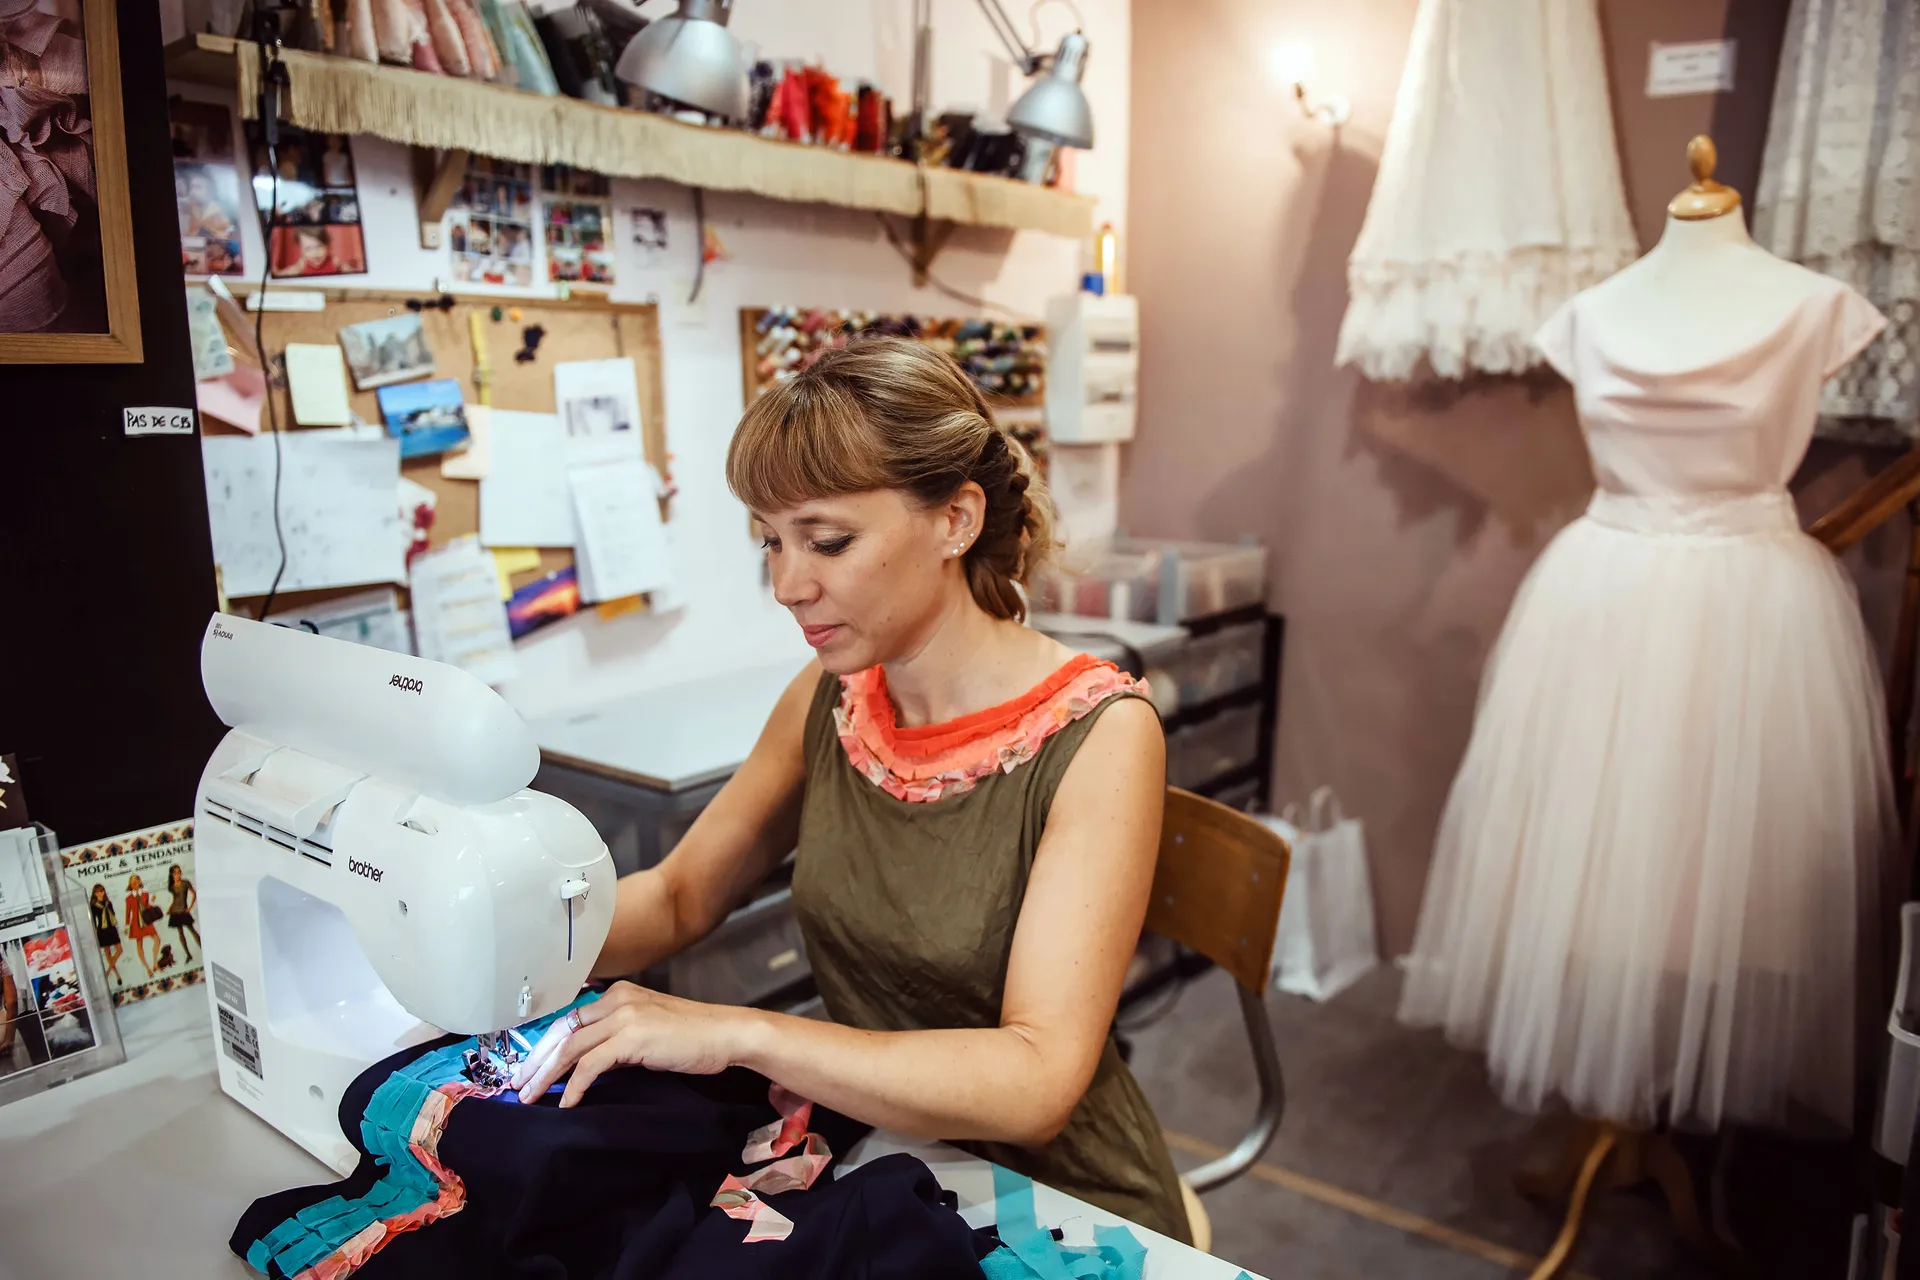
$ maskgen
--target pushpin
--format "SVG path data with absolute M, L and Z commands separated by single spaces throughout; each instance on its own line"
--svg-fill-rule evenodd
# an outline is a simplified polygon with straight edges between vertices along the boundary
M 491 308 L 491 320 L 497 323 L 502 320 L 504 312 L 501 306 L 496 305 Z
M 518 307 L 513 307 L 507 313 L 509 318 L 512 322 L 517 323 L 522 319 L 522 309 Z

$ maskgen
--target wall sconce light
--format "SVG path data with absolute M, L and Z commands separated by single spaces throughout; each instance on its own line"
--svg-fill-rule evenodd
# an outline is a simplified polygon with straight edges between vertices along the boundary
M 1290 87 L 1304 117 L 1336 128 L 1349 122 L 1352 106 L 1346 97 L 1334 94 L 1315 103 L 1309 101 L 1306 84 L 1313 70 L 1313 56 L 1309 46 L 1297 41 L 1286 41 L 1275 47 L 1272 57 L 1272 68 L 1277 79 Z

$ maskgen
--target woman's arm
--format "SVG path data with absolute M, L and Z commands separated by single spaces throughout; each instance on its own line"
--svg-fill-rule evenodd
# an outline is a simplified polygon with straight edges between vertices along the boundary
M 574 1104 L 598 1074 L 622 1062 L 688 1072 L 716 1072 L 736 1063 L 759 1071 L 786 1088 L 858 1120 L 912 1136 L 1043 1145 L 1062 1130 L 1094 1076 L 1146 910 L 1157 855 L 1165 786 L 1164 741 L 1152 706 L 1130 699 L 1108 709 L 1092 729 L 1058 786 L 1015 928 L 1000 1025 L 990 1029 L 871 1032 L 794 1017 L 679 1000 L 622 984 L 583 1010 L 578 1031 L 558 1023 L 521 1068 L 522 1097 L 531 1101 L 572 1068 L 562 1105 Z
M 804 736 L 806 716 L 822 672 L 811 662 L 786 688 L 746 761 L 707 806 L 669 856 L 655 867 L 620 877 L 610 932 L 593 969 L 594 976 L 617 977 L 635 973 L 689 946 L 713 930 L 795 846 L 805 779 Z

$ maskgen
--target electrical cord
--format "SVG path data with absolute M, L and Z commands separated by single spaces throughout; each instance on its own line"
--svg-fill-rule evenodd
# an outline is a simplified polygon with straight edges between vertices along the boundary
M 1039 324 L 1038 320 L 1020 311 L 949 286 L 916 263 L 911 251 L 902 241 L 884 215 L 876 212 L 875 216 L 889 242 L 905 261 L 923 276 L 929 284 L 939 292 L 958 301 L 983 310 L 998 312 L 1025 324 Z
M 278 125 L 275 78 L 283 73 L 278 39 L 261 42 L 261 116 L 270 174 L 270 199 L 265 233 L 261 281 L 255 299 L 255 346 L 265 366 L 265 397 L 274 449 L 272 512 L 280 562 L 256 618 L 264 622 L 272 608 L 287 567 L 288 558 L 280 504 L 283 464 L 281 435 L 270 360 L 263 341 L 263 324 L 272 269 L 274 232 L 279 222 L 277 141 Z

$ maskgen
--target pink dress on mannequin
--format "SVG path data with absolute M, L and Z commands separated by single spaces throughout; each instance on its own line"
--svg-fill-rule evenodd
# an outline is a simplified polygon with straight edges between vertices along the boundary
M 1509 1105 L 1533 1111 L 1557 1094 L 1583 1115 L 1616 1121 L 1779 1122 L 1804 1110 L 1846 1126 L 1853 1122 L 1854 1049 L 1881 881 L 1896 836 L 1880 675 L 1849 578 L 1830 554 L 1802 532 L 1786 484 L 1810 444 L 1821 385 L 1880 332 L 1883 317 L 1842 283 L 1823 279 L 1772 334 L 1724 360 L 1682 373 L 1643 373 L 1610 356 L 1609 335 L 1576 297 L 1543 326 L 1536 343 L 1572 385 L 1599 486 L 1586 514 L 1556 536 L 1520 589 L 1486 673 L 1471 743 L 1446 805 L 1402 1000 L 1401 1017 L 1487 1054 L 1494 1081 Z

